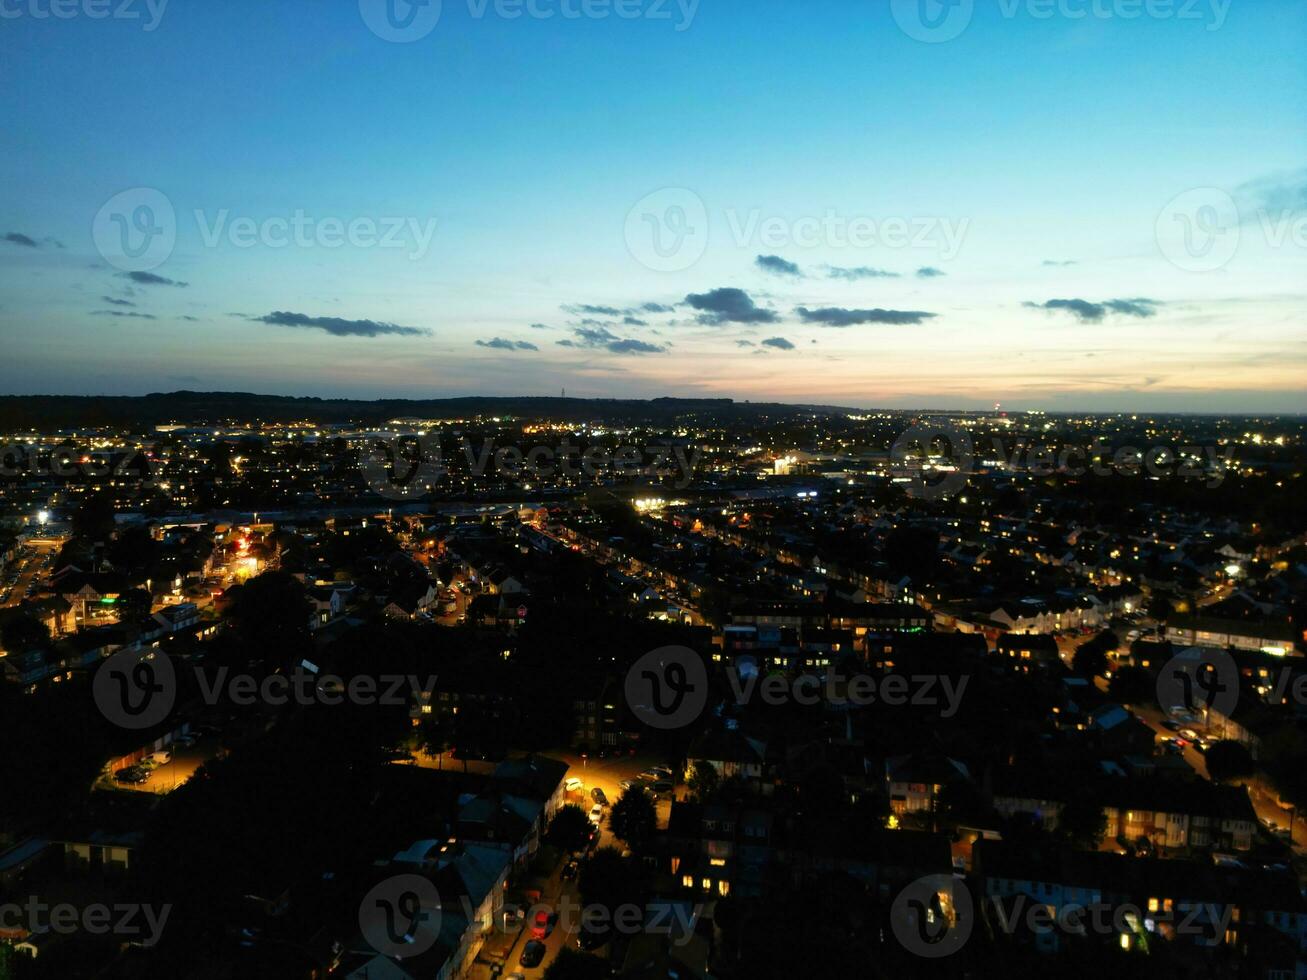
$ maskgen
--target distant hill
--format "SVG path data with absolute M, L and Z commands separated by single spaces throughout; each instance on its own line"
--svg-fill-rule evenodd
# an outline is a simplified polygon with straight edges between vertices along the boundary
M 542 397 L 475 397 L 419 400 L 391 399 L 373 401 L 263 395 L 250 393 L 180 391 L 139 396 L 0 396 L 0 431 L 103 426 L 123 427 L 255 421 L 377 424 L 395 418 L 444 418 L 494 415 L 576 421 L 596 420 L 669 422 L 680 417 L 711 416 L 723 421 L 755 419 L 764 416 L 779 418 L 813 413 L 836 414 L 855 410 L 830 406 L 793 405 L 714 399 L 655 398 L 651 400 Z

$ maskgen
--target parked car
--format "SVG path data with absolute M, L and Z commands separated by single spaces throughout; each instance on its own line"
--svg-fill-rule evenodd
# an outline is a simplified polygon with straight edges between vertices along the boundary
M 652 791 L 656 797 L 666 796 L 671 795 L 674 791 L 674 786 L 670 781 L 664 780 L 660 780 L 653 783 L 651 787 Z
M 660 771 L 651 768 L 643 771 L 639 774 L 639 779 L 651 782 L 659 780 L 662 776 Z
M 564 784 L 565 791 L 569 792 L 573 792 L 581 790 L 584 784 L 580 778 L 576 777 L 569 777 Z
M 146 771 L 136 766 L 132 766 L 122 769 L 114 774 L 114 779 L 119 782 L 137 785 L 147 782 L 149 777 Z
M 660 775 L 663 778 L 669 781 L 674 781 L 674 774 L 672 769 L 668 767 L 658 766 L 650 767 L 650 771 Z
M 560 877 L 564 880 L 573 880 L 577 878 L 579 871 L 579 863 L 575 860 L 569 860 L 562 870 Z
M 552 931 L 554 923 L 554 917 L 547 911 L 541 908 L 536 914 L 533 920 L 532 927 L 532 935 L 533 939 L 544 940 Z
M 603 807 L 596 803 L 591 809 L 589 813 L 589 819 L 593 824 L 597 825 L 602 821 L 603 813 Z
M 627 791 L 636 785 L 635 781 L 628 779 L 620 780 L 619 786 L 623 791 Z
M 526 943 L 520 956 L 519 961 L 520 965 L 527 968 L 533 968 L 540 965 L 547 949 L 543 942 L 533 939 Z
M 593 802 L 601 806 L 608 806 L 609 802 L 603 790 L 598 787 L 594 787 L 591 791 L 591 797 Z

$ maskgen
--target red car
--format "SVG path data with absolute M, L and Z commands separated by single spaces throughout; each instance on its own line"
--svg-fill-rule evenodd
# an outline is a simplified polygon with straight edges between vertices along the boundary
M 531 932 L 534 939 L 544 940 L 550 933 L 554 924 L 552 915 L 545 910 L 541 910 L 536 913 L 533 921 Z

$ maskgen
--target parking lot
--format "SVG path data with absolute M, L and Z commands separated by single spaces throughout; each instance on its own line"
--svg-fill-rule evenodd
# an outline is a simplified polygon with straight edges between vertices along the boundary
M 101 784 L 114 789 L 159 794 L 169 793 L 190 779 L 201 765 L 218 755 L 221 750 L 219 738 L 210 735 L 201 737 L 195 745 L 188 747 L 175 747 L 172 760 L 149 771 L 146 780 L 140 783 L 121 782 L 110 776 L 103 778 Z

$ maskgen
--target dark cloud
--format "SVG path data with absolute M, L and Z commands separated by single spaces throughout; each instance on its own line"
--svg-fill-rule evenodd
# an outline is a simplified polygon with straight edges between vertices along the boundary
M 795 345 L 787 339 L 783 337 L 772 337 L 761 341 L 762 346 L 783 350 L 795 350 Z
M 621 339 L 601 324 L 600 326 L 585 326 L 573 329 L 581 344 L 588 346 L 598 346 Z
M 757 255 L 754 263 L 764 271 L 774 274 L 793 277 L 803 277 L 803 273 L 797 264 L 786 260 L 776 255 Z
M 178 318 L 188 322 L 199 322 L 199 318 L 194 316 L 188 315 L 183 315 Z
M 574 304 L 560 307 L 566 312 L 576 315 L 584 315 L 616 317 L 622 315 L 624 311 L 611 306 L 588 304 Z
M 846 267 L 826 266 L 828 278 L 841 280 L 854 281 L 877 278 L 898 278 L 901 274 L 894 272 L 865 266 L 857 267 Z
M 498 337 L 494 337 L 488 341 L 479 339 L 475 341 L 476 345 L 488 348 L 511 351 L 538 351 L 538 347 L 534 344 L 524 341 L 513 341 Z
M 935 267 L 928 266 L 919 268 L 915 273 L 918 278 L 929 278 L 942 277 L 947 275 L 944 271 Z
M 109 316 L 123 318 L 135 318 L 149 320 L 154 320 L 158 318 L 155 315 L 137 312 L 131 312 L 116 310 L 94 310 L 91 315 L 100 316 Z
M 698 323 L 709 325 L 718 325 L 726 323 L 763 324 L 779 322 L 779 317 L 774 311 L 758 307 L 745 291 L 737 288 L 724 287 L 700 294 L 688 294 L 684 301 L 700 312 Z
M 660 353 L 665 351 L 666 347 L 638 340 L 619 337 L 603 326 L 595 327 L 581 326 L 572 329 L 576 340 L 567 339 L 556 342 L 561 346 L 576 348 L 601 349 L 617 354 L 631 354 Z
M 121 273 L 121 276 L 141 285 L 161 285 L 179 287 L 186 287 L 189 283 L 173 280 L 150 272 L 136 271 Z
M 334 317 L 316 317 L 294 312 L 276 311 L 264 316 L 253 318 L 258 322 L 276 326 L 320 329 L 334 336 L 378 337 L 382 335 L 425 336 L 430 334 L 431 330 L 397 325 L 392 323 L 369 320 L 350 320 Z
M 38 242 L 30 237 L 24 234 L 16 232 L 9 232 L 4 237 L 4 241 L 14 244 L 32 248 L 39 247 Z
M 795 312 L 807 323 L 817 323 L 831 327 L 845 327 L 862 324 L 879 324 L 900 325 L 919 324 L 928 319 L 933 318 L 937 314 L 920 311 L 906 311 L 878 309 L 850 309 L 831 307 L 816 309 L 798 307 Z
M 1027 302 L 1023 305 L 1029 308 L 1040 309 L 1047 311 L 1063 311 L 1069 313 L 1081 322 L 1100 323 L 1109 313 L 1140 318 L 1156 316 L 1158 301 L 1142 298 L 1109 300 L 1101 302 L 1095 302 L 1075 298 L 1073 299 L 1052 299 L 1043 303 Z
M 645 321 L 633 316 L 626 316 L 623 320 L 623 325 L 647 327 L 649 324 Z
M 674 312 L 674 307 L 654 302 L 647 302 L 635 306 L 620 308 L 609 305 L 593 304 L 566 304 L 560 307 L 563 311 L 575 316 L 588 317 L 600 316 L 612 318 L 625 317 L 637 317 L 642 314 L 658 314 Z
M 134 307 L 136 304 L 130 301 L 105 295 L 101 297 L 102 301 L 117 306 L 130 307 Z
M 537 322 L 530 324 L 531 329 L 543 330 L 552 329 L 546 324 Z
M 660 346 L 633 339 L 623 339 L 606 344 L 606 349 L 615 354 L 639 354 L 664 352 L 665 348 Z

